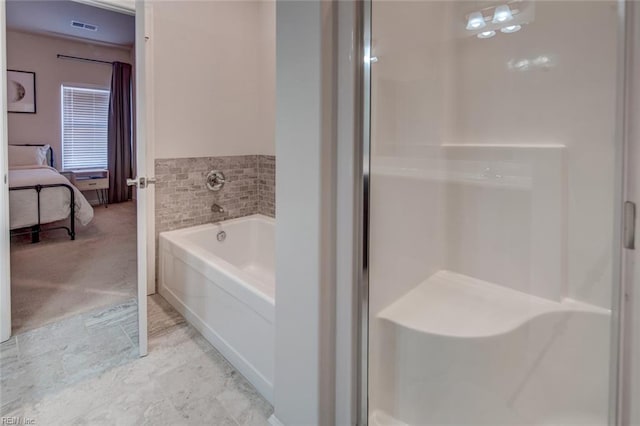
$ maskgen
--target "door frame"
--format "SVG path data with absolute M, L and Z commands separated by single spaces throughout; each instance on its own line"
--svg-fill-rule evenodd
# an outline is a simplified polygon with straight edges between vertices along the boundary
M 136 108 L 136 154 L 138 175 L 146 176 L 149 171 L 153 171 L 154 160 L 152 138 L 153 118 L 151 105 L 152 101 L 148 96 L 152 91 L 148 89 L 152 80 L 152 67 L 147 63 L 151 56 L 149 30 L 150 4 L 140 0 L 135 1 L 121 0 L 72 0 L 85 4 L 135 16 L 135 54 Z M 7 340 L 11 337 L 11 306 L 10 261 L 8 162 L 7 153 L 8 147 L 6 88 L 6 2 L 1 2 L 0 7 L 0 116 L 0 181 L 1 185 L 0 192 L 0 342 Z M 154 198 L 153 189 L 149 188 L 137 193 L 137 245 L 138 265 L 137 282 L 139 339 L 139 355 L 144 356 L 148 353 L 147 330 L 147 295 L 155 292 L 155 253 Z
M 623 249 L 622 272 L 623 286 L 620 296 L 621 311 L 620 316 L 621 326 L 619 348 L 618 392 L 620 396 L 618 404 L 620 423 L 624 425 L 638 424 L 640 420 L 640 406 L 634 406 L 633 403 L 640 400 L 640 312 L 640 221 L 636 213 L 635 224 L 635 249 Z M 624 131 L 625 149 L 623 163 L 624 167 L 623 200 L 633 202 L 640 207 L 640 126 L 635 118 L 640 114 L 640 80 L 637 76 L 640 69 L 640 44 L 637 39 L 640 34 L 640 7 L 634 2 L 626 2 L 627 42 L 626 50 L 627 56 L 624 79 L 626 84 L 625 97 Z
M 0 124 L 0 183 L 2 187 L 0 191 L 0 313 L 0 342 L 7 340 L 11 337 L 11 300 L 10 277 L 10 237 L 8 176 L 8 161 L 7 100 L 6 89 L 7 85 L 6 74 L 6 29 L 5 2 L 1 2 L 0 7 Z

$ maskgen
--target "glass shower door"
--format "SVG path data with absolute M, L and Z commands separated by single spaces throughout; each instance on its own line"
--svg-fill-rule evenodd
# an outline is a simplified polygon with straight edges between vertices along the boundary
M 616 402 L 612 366 L 616 358 L 614 324 L 617 295 L 616 219 L 619 188 L 620 121 L 621 7 L 616 1 L 371 1 L 371 34 L 368 351 L 368 419 L 370 425 L 606 425 Z

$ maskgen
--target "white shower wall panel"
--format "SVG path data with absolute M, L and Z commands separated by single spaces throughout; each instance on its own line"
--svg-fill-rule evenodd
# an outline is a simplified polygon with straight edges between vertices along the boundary
M 449 146 L 429 149 L 430 159 L 375 158 L 373 162 L 371 224 L 372 230 L 371 286 L 375 289 L 371 297 L 371 312 L 377 312 L 439 270 L 448 269 L 533 295 L 556 301 L 568 296 L 566 281 L 566 174 L 565 149 L 560 146 L 536 147 L 512 146 Z
M 558 177 L 557 156 L 549 156 L 549 175 L 537 174 L 535 185 L 542 181 L 564 187 L 563 223 L 564 245 L 548 244 L 550 252 L 530 252 L 530 269 L 522 276 L 548 283 L 562 276 L 563 295 L 608 309 L 611 305 L 612 260 L 610 255 L 613 236 L 614 171 L 617 51 L 610 47 L 616 45 L 618 15 L 615 2 L 586 2 L 577 7 L 575 2 L 529 2 L 520 3 L 532 20 L 515 34 L 500 34 L 488 40 L 481 40 L 459 31 L 458 20 L 473 10 L 473 4 L 466 2 L 374 2 L 374 38 L 373 53 L 379 60 L 372 66 L 372 158 L 393 157 L 433 159 L 433 151 L 451 145 L 487 146 L 489 153 L 497 153 L 491 146 L 518 146 L 533 156 L 532 147 L 564 147 L 564 167 Z M 550 217 L 557 208 L 551 205 L 530 212 L 532 229 L 522 228 L 516 232 L 541 240 L 529 247 L 542 246 L 547 238 L 536 231 L 557 220 Z M 489 198 L 450 202 L 453 208 L 479 208 L 489 214 L 491 199 L 498 191 L 484 191 Z M 484 267 L 469 268 L 472 245 L 459 251 L 450 247 L 441 247 L 457 259 L 448 268 L 461 264 L 467 271 Z M 548 264 L 556 248 L 562 248 L 563 269 L 545 270 L 533 266 Z M 496 272 L 512 276 L 523 267 L 515 260 Z M 520 287 L 546 295 L 546 291 L 525 284 Z M 531 193 L 532 206 L 544 206 L 537 199 L 538 193 Z M 567 22 L 571 22 L 573 37 L 566 37 Z M 454 220 L 446 232 L 456 229 L 462 234 Z M 525 252 L 508 254 L 523 259 Z M 461 188 L 448 194 L 466 192 Z

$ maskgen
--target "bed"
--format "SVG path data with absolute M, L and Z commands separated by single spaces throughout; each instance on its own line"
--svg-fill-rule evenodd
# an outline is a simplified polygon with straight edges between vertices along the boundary
M 10 227 L 12 236 L 30 234 L 34 243 L 39 241 L 41 232 L 62 229 L 66 230 L 71 239 L 75 240 L 75 223 L 77 219 L 83 225 L 89 224 L 93 217 L 93 209 L 81 192 L 53 167 L 53 154 L 49 145 L 9 145 L 9 181 Z M 64 220 L 69 219 L 68 225 L 43 227 L 43 225 Z

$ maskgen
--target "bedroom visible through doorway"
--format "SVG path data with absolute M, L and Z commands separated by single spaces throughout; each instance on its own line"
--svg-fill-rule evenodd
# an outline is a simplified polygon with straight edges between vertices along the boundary
M 12 334 L 18 334 L 83 313 L 135 301 L 137 294 L 136 194 L 125 181 L 135 176 L 135 106 L 133 79 L 135 63 L 135 17 L 70 1 L 6 1 L 7 55 L 9 196 L 11 275 L 11 312 Z M 127 334 L 133 343 L 137 338 L 137 326 Z

